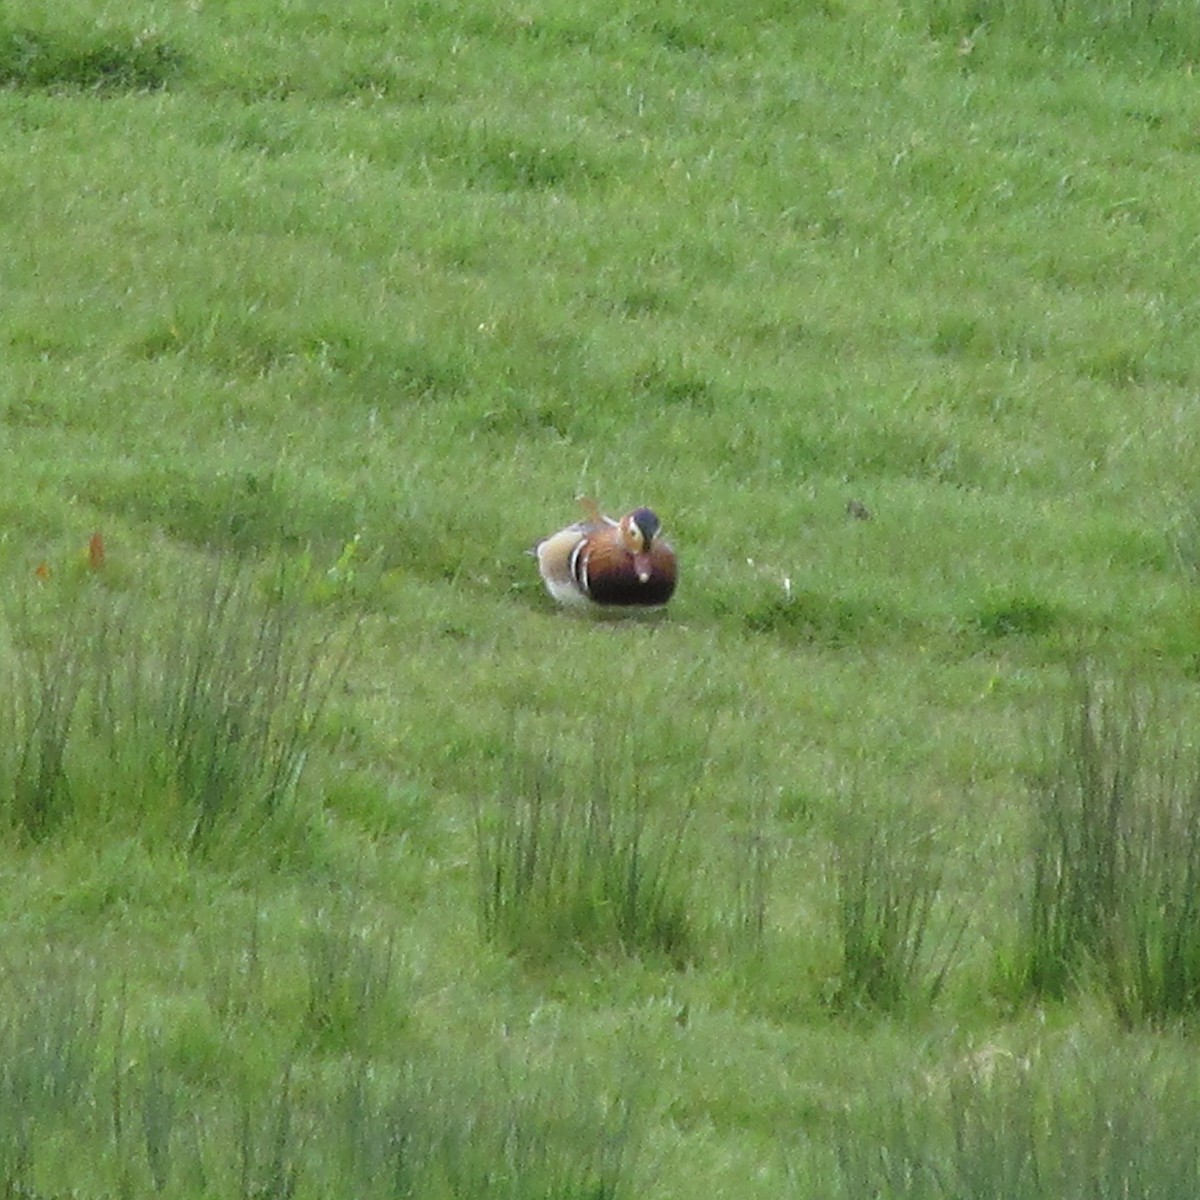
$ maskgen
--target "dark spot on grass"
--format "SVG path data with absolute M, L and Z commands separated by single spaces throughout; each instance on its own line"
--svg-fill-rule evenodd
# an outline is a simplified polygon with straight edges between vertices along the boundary
M 803 319 L 774 317 L 769 319 L 752 320 L 739 332 L 754 345 L 763 346 L 773 346 L 786 351 L 806 343 L 813 343 L 819 340 L 818 331 Z
M 351 73 L 331 91 L 334 98 L 357 97 L 368 97 L 387 100 L 396 104 L 422 106 L 444 100 L 447 96 L 447 90 L 434 75 L 383 66 L 375 69 Z
M 893 622 L 891 616 L 873 604 L 813 592 L 797 591 L 788 596 L 778 596 L 764 601 L 749 609 L 744 616 L 745 628 L 754 633 L 772 634 L 790 642 L 839 646 L 875 639 L 881 628 Z
M 663 48 L 676 53 L 710 53 L 719 48 L 718 39 L 710 24 L 699 18 L 691 21 L 654 18 L 645 23 L 645 29 Z
M 466 378 L 461 364 L 420 342 L 381 343 L 362 338 L 353 332 L 334 331 L 307 339 L 301 350 L 307 359 L 319 361 L 351 384 L 358 395 L 374 402 L 384 399 L 422 400 L 455 396 L 465 387 Z
M 359 521 L 355 505 L 349 497 L 335 498 L 280 477 L 272 471 L 233 472 L 208 480 L 164 470 L 145 470 L 121 479 L 80 483 L 77 493 L 100 510 L 143 521 L 181 541 L 208 549 L 219 548 L 238 554 L 309 545 L 339 546 Z
M 932 339 L 932 348 L 935 353 L 944 356 L 963 355 L 978 346 L 980 335 L 979 323 L 971 318 L 956 315 L 943 318 Z
M 152 35 L 112 31 L 95 33 L 46 31 L 0 25 L 0 86 L 30 90 L 82 90 L 105 94 L 161 90 L 169 85 L 184 67 L 184 55 L 173 45 Z
M 460 158 L 470 185 L 502 191 L 534 191 L 571 190 L 601 181 L 606 173 L 600 166 L 589 161 L 577 148 L 570 146 L 545 146 L 499 137 L 488 137 L 467 148 Z
M 467 382 L 460 363 L 419 342 L 386 343 L 363 337 L 355 330 L 337 328 L 302 334 L 277 328 L 268 320 L 235 317 L 205 328 L 198 319 L 179 317 L 156 324 L 129 345 L 131 355 L 150 360 L 182 354 L 227 376 L 255 379 L 287 367 L 302 366 L 319 370 L 323 383 L 336 385 L 340 393 L 377 404 L 383 401 L 414 401 L 458 395 Z
M 631 318 L 673 310 L 676 306 L 672 297 L 669 293 L 654 287 L 633 288 L 616 301 L 616 308 L 621 314 Z
M 1036 598 L 1021 596 L 1012 596 L 986 604 L 976 615 L 975 622 L 980 631 L 989 638 L 1001 638 L 1015 636 L 1039 636 L 1052 632 L 1060 624 L 1060 614 L 1053 606 Z
M 631 391 L 657 403 L 672 405 L 683 405 L 708 410 L 715 404 L 715 388 L 709 380 L 684 368 L 672 365 L 656 364 L 634 375 Z
M 3 424 L 18 429 L 44 429 L 63 426 L 62 416 L 56 407 L 44 398 L 30 394 L 13 400 L 3 410 Z
M 128 343 L 128 353 L 134 357 L 150 360 L 181 355 L 212 368 L 223 374 L 253 378 L 265 375 L 285 362 L 295 350 L 286 340 L 269 330 L 262 321 L 239 316 L 220 319 L 209 315 L 207 322 L 199 315 L 183 314 L 164 317 Z
M 552 435 L 558 439 L 570 440 L 586 431 L 586 416 L 569 402 L 556 399 L 542 399 L 510 393 L 493 397 L 493 402 L 478 418 L 476 427 L 479 432 L 510 437 Z
M 1165 118 L 1163 112 L 1132 109 L 1126 111 L 1125 116 L 1134 121 L 1140 122 L 1150 129 L 1159 129 L 1163 124 Z
M 1082 364 L 1084 374 L 1097 381 L 1119 385 L 1126 385 L 1138 382 L 1143 378 L 1145 371 L 1144 355 L 1127 347 L 1112 347 L 1093 356 Z

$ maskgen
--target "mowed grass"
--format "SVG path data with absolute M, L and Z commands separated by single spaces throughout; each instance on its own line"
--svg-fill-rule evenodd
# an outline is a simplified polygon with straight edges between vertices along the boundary
M 0 819 L 0 1177 L 12 1195 L 671 1197 L 1193 1196 L 1195 929 L 1194 780 L 1200 514 L 1197 492 L 1197 43 L 1186 4 L 960 3 L 462 3 L 112 4 L 1 3 L 0 370 Z M 612 510 L 653 504 L 681 556 L 681 587 L 667 614 L 600 622 L 556 612 L 524 550 L 574 515 L 582 491 Z

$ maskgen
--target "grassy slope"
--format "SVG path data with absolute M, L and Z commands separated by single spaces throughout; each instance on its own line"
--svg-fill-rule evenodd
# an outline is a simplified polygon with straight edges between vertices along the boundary
M 251 558 L 278 545 L 325 568 L 358 536 L 354 575 L 338 599 L 364 615 L 367 646 L 327 722 L 331 757 L 312 772 L 325 808 L 264 877 L 252 849 L 197 865 L 112 813 L 32 847 L 13 837 L 3 848 L 5 961 L 45 970 L 46 949 L 75 954 L 102 997 L 126 988 L 133 1026 L 157 1029 L 168 1066 L 203 1092 L 230 1076 L 267 1095 L 284 1060 L 313 1088 L 340 1053 L 391 1065 L 419 1046 L 456 1076 L 512 1038 L 551 1059 L 616 1073 L 637 1053 L 655 1195 L 779 1196 L 790 1161 L 814 1195 L 833 1113 L 915 1071 L 949 1069 L 979 1045 L 1038 1042 L 1027 1016 L 1005 1016 L 994 951 L 1012 936 L 1029 724 L 1055 712 L 1067 661 L 1082 649 L 1184 678 L 1193 671 L 1198 262 L 1194 242 L 1198 102 L 1184 70 L 1080 53 L 997 26 L 966 45 L 891 7 L 671 5 L 364 3 L 327 5 L 5 4 L 0 30 L 38 30 L 63 55 L 95 42 L 167 44 L 179 54 L 165 91 L 17 87 L 0 94 L 4 371 L 0 377 L 0 563 L 16 591 L 104 530 L 114 590 L 151 593 L 182 563 L 215 552 Z M 471 873 L 473 805 L 525 754 L 584 755 L 596 734 L 627 744 L 658 812 L 695 800 L 700 920 L 717 926 L 735 902 L 739 838 L 758 823 L 775 852 L 766 961 L 748 969 L 715 933 L 692 968 L 615 960 L 524 969 L 477 939 Z M 848 804 L 927 809 L 952 832 L 951 891 L 973 915 L 961 962 L 932 1018 L 847 1025 L 822 1011 L 837 964 L 828 840 Z M 682 553 L 684 584 L 667 620 L 593 625 L 552 612 L 521 551 L 571 512 L 581 489 L 613 506 L 654 503 Z M 312 1022 L 314 928 L 396 951 L 392 990 L 362 1023 Z M 1084 1001 L 1053 1018 L 1068 1040 L 1112 1036 Z M 238 946 L 262 940 L 266 980 L 244 983 Z M 873 508 L 870 523 L 844 517 L 851 495 Z

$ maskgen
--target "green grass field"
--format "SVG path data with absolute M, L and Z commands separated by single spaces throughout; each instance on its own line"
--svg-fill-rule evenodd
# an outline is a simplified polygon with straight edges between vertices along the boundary
M 1200 996 L 1200 652 L 1200 197 L 1200 30 L 1191 0 L 652 0 L 648 1 L 317 0 L 0 0 L 0 980 L 0 1194 L 15 1197 L 415 1197 L 426 1200 L 1194 1199 Z M 666 613 L 598 621 L 555 610 L 525 550 L 571 519 L 584 492 L 615 513 L 653 504 L 681 558 L 681 588 Z

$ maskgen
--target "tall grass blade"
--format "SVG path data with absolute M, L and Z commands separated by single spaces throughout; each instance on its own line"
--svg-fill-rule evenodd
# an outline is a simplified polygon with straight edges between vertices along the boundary
M 1062 735 L 1049 751 L 1047 766 L 1031 790 L 1032 837 L 1028 865 L 1028 899 L 1020 949 L 1025 985 L 1033 995 L 1061 997 L 1092 976 L 1103 987 L 1119 1017 L 1127 1023 L 1158 1022 L 1198 1011 L 1200 1000 L 1200 755 L 1185 725 L 1163 718 L 1169 708 L 1133 684 L 1101 685 L 1086 671 L 1077 675 Z
M 835 836 L 837 927 L 841 948 L 842 972 L 835 1003 L 838 1008 L 865 1007 L 892 1012 L 933 1001 L 940 993 L 965 929 L 965 919 L 951 913 L 945 932 L 934 938 L 934 913 L 942 896 L 946 853 L 934 829 L 918 815 L 893 812 L 876 813 L 861 809 L 844 814 Z
M 692 934 L 682 863 L 691 815 L 690 805 L 666 820 L 652 821 L 634 774 L 623 774 L 603 756 L 609 752 L 596 743 L 590 785 L 580 785 L 577 772 L 547 756 L 510 777 L 507 790 L 492 803 L 476 806 L 475 833 L 479 917 L 484 935 L 523 952 L 552 955 L 575 949 L 590 953 L 613 949 L 631 953 L 661 953 L 677 961 L 688 956 Z

